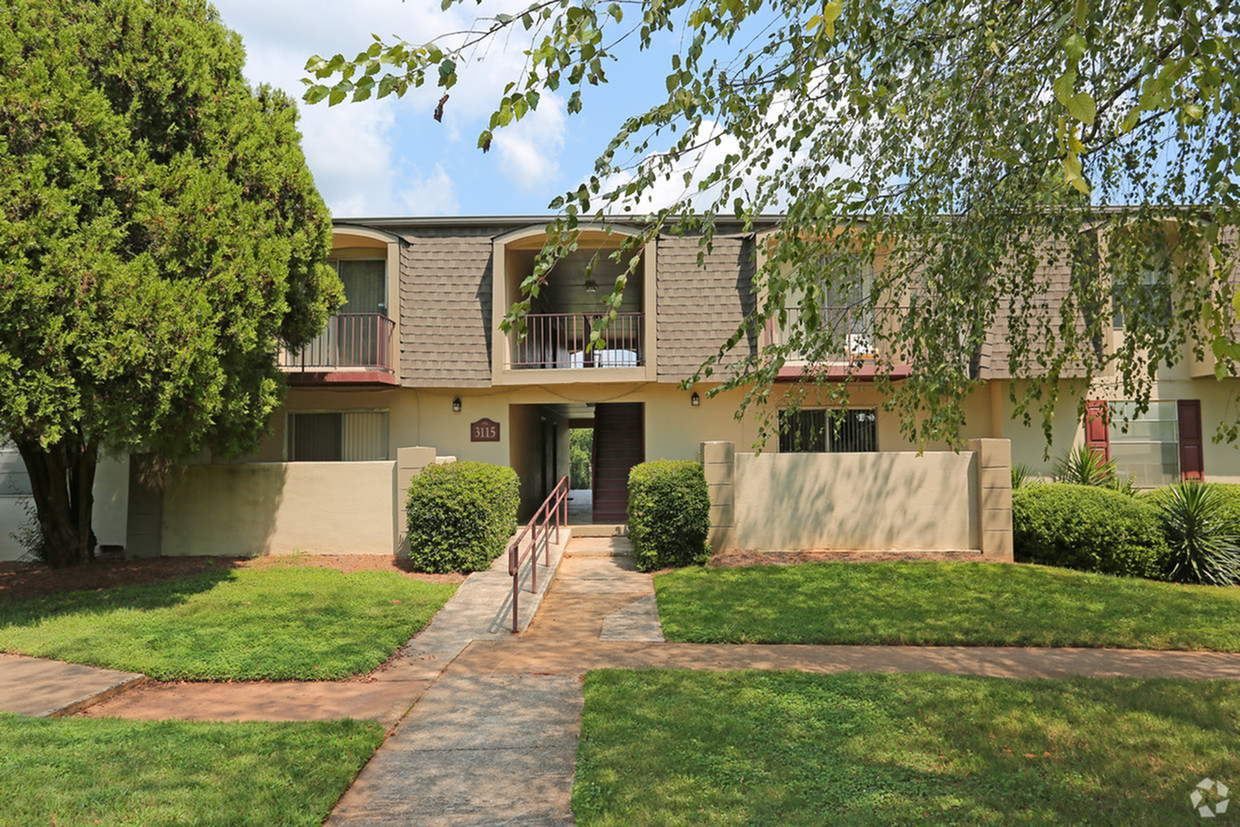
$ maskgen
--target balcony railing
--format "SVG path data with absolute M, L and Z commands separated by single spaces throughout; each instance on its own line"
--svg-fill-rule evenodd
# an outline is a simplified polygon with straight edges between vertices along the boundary
M 902 308 L 885 306 L 877 308 L 851 306 L 847 307 L 819 307 L 820 326 L 825 336 L 841 345 L 835 355 L 839 360 L 851 362 L 859 360 L 872 359 L 876 356 L 876 315 L 888 320 Z M 785 341 L 785 335 L 772 319 L 770 327 L 770 340 L 778 345 Z M 794 317 L 800 313 L 799 307 L 788 307 L 789 317 Z M 796 359 L 801 354 L 790 354 L 789 359 Z
M 618 313 L 616 318 L 603 332 L 604 347 L 587 349 L 593 324 L 607 314 L 600 313 L 527 314 L 525 318 L 526 330 L 524 338 L 513 337 L 511 368 L 517 369 L 547 369 L 637 367 L 645 365 L 643 337 L 644 314 L 640 312 Z
M 348 313 L 329 316 L 327 329 L 299 352 L 283 349 L 280 358 L 280 367 L 293 371 L 311 371 L 344 368 L 368 368 L 392 371 L 392 342 L 395 326 L 394 321 L 381 314 L 371 313 Z

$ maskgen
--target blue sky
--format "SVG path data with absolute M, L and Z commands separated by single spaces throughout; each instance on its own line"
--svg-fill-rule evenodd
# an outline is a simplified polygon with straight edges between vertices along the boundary
M 564 96 L 544 95 L 539 109 L 514 128 L 501 130 L 487 155 L 476 148 L 476 141 L 505 82 L 516 74 L 523 60 L 519 44 L 494 44 L 482 62 L 466 67 L 448 102 L 443 123 L 434 122 L 431 113 L 443 90 L 436 88 L 413 90 L 404 98 L 354 104 L 301 106 L 303 147 L 321 193 L 335 217 L 516 214 L 543 214 L 552 199 L 586 179 L 593 170 L 593 162 L 627 114 L 650 105 L 663 90 L 668 52 L 626 61 L 608 73 L 610 83 L 590 91 L 582 113 L 569 117 L 564 110 Z M 410 42 L 425 41 L 438 34 L 467 26 L 480 7 L 471 2 L 442 13 L 439 0 L 296 0 L 214 0 L 224 24 L 241 35 L 247 52 L 246 74 L 251 82 L 275 84 L 300 101 L 304 63 L 312 54 L 352 56 L 369 45 L 372 31 L 391 43 L 395 34 Z

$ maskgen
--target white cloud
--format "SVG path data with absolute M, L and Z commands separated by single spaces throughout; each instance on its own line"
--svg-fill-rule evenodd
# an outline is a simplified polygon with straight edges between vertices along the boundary
M 717 122 L 704 121 L 698 131 L 694 144 L 704 144 L 697 150 L 682 157 L 668 170 L 659 173 L 653 184 L 648 186 L 637 199 L 628 199 L 618 202 L 611 212 L 629 212 L 642 213 L 651 212 L 671 205 L 686 198 L 693 208 L 700 210 L 712 206 L 717 194 L 712 191 L 703 192 L 698 190 L 698 181 L 724 160 L 727 155 L 740 153 L 739 143 L 734 136 L 721 132 Z M 636 179 L 636 174 L 627 170 L 610 175 L 603 183 L 603 191 L 621 187 Z M 641 161 L 642 166 L 655 163 L 656 155 L 652 153 Z M 684 173 L 692 173 L 690 185 L 685 184 Z
M 444 90 L 432 86 L 410 91 L 404 99 L 391 98 L 355 104 L 300 106 L 304 151 L 320 192 L 336 216 L 363 216 L 454 211 L 459 209 L 451 175 L 440 160 L 449 144 L 464 142 L 471 149 L 506 84 L 520 72 L 529 35 L 520 29 L 515 40 L 489 42 L 484 61 L 461 68 L 460 82 L 451 90 L 442 125 L 431 123 L 431 114 Z M 391 43 L 400 38 L 416 43 L 419 37 L 466 29 L 493 4 L 457 6 L 443 13 L 438 0 L 353 0 L 348 4 L 332 0 L 215 0 L 224 24 L 241 34 L 247 54 L 246 77 L 253 83 L 271 83 L 299 100 L 304 90 L 305 63 L 311 55 L 352 57 L 372 43 L 372 31 Z M 512 177 L 524 190 L 558 172 L 557 156 L 564 144 L 563 102 L 548 94 L 539 109 L 514 129 L 501 131 L 494 144 Z M 401 122 L 413 118 L 426 122 L 435 137 L 419 147 L 397 145 Z M 419 171 L 436 162 L 429 176 Z
M 415 176 L 406 183 L 399 195 L 405 213 L 422 215 L 450 215 L 460 212 L 453 180 L 440 163 L 429 176 L 421 177 Z
M 544 185 L 559 174 L 559 158 L 564 146 L 567 116 L 561 99 L 557 95 L 543 94 L 538 109 L 528 114 L 517 124 L 495 133 L 493 147 L 503 162 L 503 173 L 527 191 Z

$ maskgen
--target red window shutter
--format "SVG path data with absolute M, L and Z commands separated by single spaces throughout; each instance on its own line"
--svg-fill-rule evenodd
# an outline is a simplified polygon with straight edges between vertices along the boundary
M 1104 459 L 1109 459 L 1109 426 L 1108 403 L 1104 401 L 1087 401 L 1086 405 L 1085 426 L 1085 436 L 1086 446 L 1092 451 L 1102 454 Z
M 1177 405 L 1179 440 L 1180 470 L 1182 478 L 1204 480 L 1203 438 L 1200 400 L 1192 399 L 1190 400 L 1178 400 Z

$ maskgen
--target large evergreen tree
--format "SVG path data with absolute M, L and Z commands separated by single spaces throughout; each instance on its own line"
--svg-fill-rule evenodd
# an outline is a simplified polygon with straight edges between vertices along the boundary
M 0 6 L 0 433 L 17 446 L 29 473 L 46 560 L 57 567 L 91 559 L 91 492 L 97 459 L 105 452 L 142 451 L 173 459 L 209 449 L 229 456 L 254 447 L 284 387 L 275 363 L 277 344 L 302 345 L 319 332 L 339 299 L 340 285 L 325 262 L 330 246 L 330 220 L 300 151 L 295 105 L 277 90 L 250 88 L 242 76 L 243 46 L 204 0 L 8 0 Z
M 1148 400 L 1156 366 L 1213 350 L 1220 375 L 1233 371 L 1240 349 L 1234 336 L 1240 188 L 1240 20 L 1232 0 L 518 0 L 503 12 L 426 42 L 376 40 L 354 58 L 311 58 L 307 100 L 333 103 L 402 94 L 423 85 L 443 87 L 439 118 L 459 75 L 497 42 L 528 44 L 526 66 L 505 89 L 477 143 L 485 152 L 495 131 L 518 121 L 556 92 L 574 114 L 631 61 L 666 61 L 665 83 L 647 110 L 633 112 L 596 161 L 594 175 L 551 205 L 562 210 L 543 264 L 573 246 L 580 221 L 619 215 L 641 222 L 647 232 L 628 240 L 630 250 L 661 233 L 696 232 L 708 250 L 718 217 L 750 221 L 764 212 L 787 211 L 781 229 L 763 245 L 754 315 L 697 377 L 749 389 L 745 404 L 762 403 L 791 355 L 808 357 L 807 382 L 825 374 L 812 368 L 837 359 L 852 331 L 831 319 L 840 298 L 877 317 L 865 337 L 879 351 L 879 382 L 912 440 L 956 440 L 984 359 L 1029 382 L 1011 384 L 1018 414 L 1042 410 L 1046 432 L 1062 378 L 1114 377 L 1125 398 Z M 1105 347 L 1113 311 L 1126 315 L 1123 345 Z M 1057 267 L 1073 269 L 1068 294 L 1056 294 L 1046 276 Z M 747 347 L 770 322 L 784 332 L 762 349 Z M 894 384 L 883 379 L 894 361 L 912 365 L 912 376 Z M 832 381 L 818 390 L 843 399 L 849 383 Z M 536 269 L 524 287 L 535 294 L 545 269 Z M 505 323 L 518 326 L 527 302 L 516 306 Z M 624 278 L 608 301 L 617 309 Z

